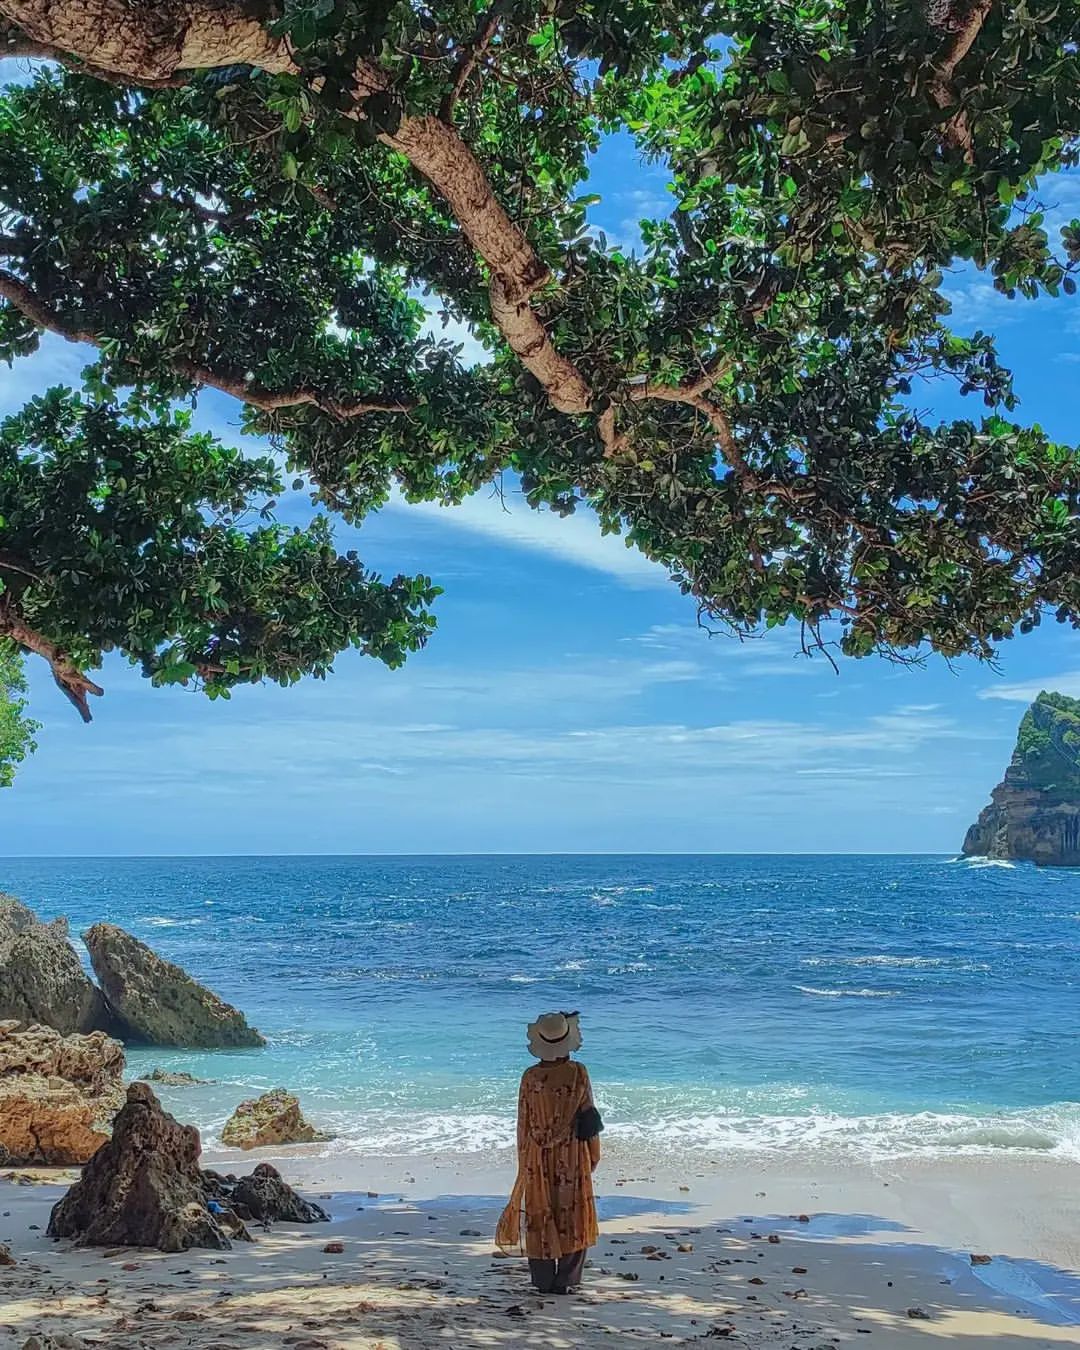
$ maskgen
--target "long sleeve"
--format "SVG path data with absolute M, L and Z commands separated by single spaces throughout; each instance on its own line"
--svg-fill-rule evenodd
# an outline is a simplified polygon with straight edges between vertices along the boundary
M 523 1074 L 519 1088 L 517 1115 L 517 1148 L 519 1159 L 523 1151 L 528 1134 L 528 1095 L 526 1091 L 526 1078 Z
M 592 1170 L 598 1165 L 601 1155 L 601 1147 L 599 1135 L 599 1130 L 602 1126 L 599 1115 L 596 1110 L 589 1075 L 583 1064 L 581 1070 L 581 1098 L 580 1111 L 592 1113 L 596 1123 L 597 1132 L 591 1135 L 586 1142 Z

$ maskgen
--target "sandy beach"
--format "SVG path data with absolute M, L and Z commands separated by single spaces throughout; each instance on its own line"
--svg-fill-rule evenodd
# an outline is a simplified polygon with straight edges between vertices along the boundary
M 45 1237 L 48 1211 L 63 1190 L 63 1175 L 23 1171 L 0 1181 L 0 1240 L 9 1242 L 17 1265 L 0 1271 L 0 1347 L 20 1347 L 32 1333 L 75 1334 L 92 1345 L 210 1350 L 287 1346 L 297 1350 L 394 1350 L 510 1346 L 531 1350 L 711 1341 L 788 1350 L 824 1350 L 869 1342 L 885 1349 L 947 1342 L 965 1350 L 1027 1350 L 1080 1344 L 1080 1167 L 1065 1160 L 981 1157 L 788 1167 L 766 1157 L 642 1167 L 641 1159 L 610 1147 L 598 1178 L 602 1235 L 581 1293 L 558 1299 L 531 1293 L 523 1260 L 495 1255 L 490 1236 L 511 1175 L 508 1155 L 486 1167 L 451 1155 L 404 1158 L 323 1157 L 300 1148 L 206 1155 L 208 1165 L 243 1170 L 265 1159 L 332 1213 L 332 1223 L 308 1227 L 280 1225 L 229 1252 L 74 1251 Z

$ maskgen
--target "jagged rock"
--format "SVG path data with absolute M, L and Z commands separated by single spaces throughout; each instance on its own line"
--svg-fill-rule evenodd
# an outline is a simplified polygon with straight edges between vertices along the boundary
M 301 1223 L 330 1222 L 330 1216 L 318 1205 L 304 1199 L 285 1183 L 276 1169 L 268 1163 L 258 1164 L 251 1175 L 237 1179 L 223 1178 L 214 1173 L 204 1173 L 205 1183 L 213 1195 L 223 1197 L 239 1212 L 248 1214 L 252 1219 L 264 1223 L 279 1221 Z
M 93 926 L 83 935 L 94 969 L 110 1009 L 127 1028 L 132 1038 L 151 1044 L 193 1047 L 221 1047 L 262 1046 L 265 1038 L 248 1025 L 242 1014 L 190 977 L 182 969 L 158 956 L 148 946 L 115 925 L 101 923 Z
M 0 894 L 0 1019 L 51 1027 L 64 1034 L 112 1029 L 103 996 L 83 970 L 78 956 L 69 939 L 66 919 L 59 918 L 48 924 L 41 922 L 29 908 L 13 897 Z
M 7 1245 L 0 1242 L 0 1267 L 8 1267 L 16 1264 L 15 1258 L 13 1258 Z
M 963 855 L 1029 861 L 1048 866 L 1080 866 L 1080 700 L 1042 691 L 1021 720 L 1013 755 L 1002 782 L 993 790 L 991 802 L 968 831 L 963 844 Z
M 214 1080 L 200 1079 L 182 1071 L 168 1071 L 156 1066 L 146 1077 L 144 1081 L 157 1082 L 169 1086 L 205 1085 L 213 1082 Z
M 241 1102 L 222 1130 L 222 1143 L 246 1150 L 271 1145 L 324 1141 L 331 1137 L 318 1131 L 306 1121 L 301 1111 L 298 1098 L 282 1088 L 275 1088 L 258 1098 Z
M 49 1333 L 40 1332 L 31 1335 L 22 1345 L 21 1350 L 89 1350 L 90 1343 L 81 1338 L 64 1333 L 55 1332 Z
M 198 1163 L 201 1147 L 197 1129 L 181 1124 L 163 1110 L 149 1085 L 137 1081 L 128 1087 L 126 1102 L 115 1119 L 111 1140 L 100 1148 L 83 1170 L 82 1177 L 54 1207 L 47 1230 L 50 1237 L 74 1239 L 78 1246 L 144 1246 L 171 1252 L 197 1247 L 225 1250 L 232 1246 L 219 1218 L 208 1210 Z M 236 1236 L 248 1236 L 241 1224 Z
M 46 1333 L 42 1332 L 33 1334 L 22 1344 L 21 1350 L 89 1350 L 90 1343 L 81 1338 L 64 1333 Z
M 85 1163 L 108 1138 L 111 1120 L 124 1101 L 123 1083 L 124 1053 L 121 1045 L 100 1032 L 65 1037 L 51 1028 L 40 1026 L 22 1029 L 16 1021 L 0 1021 L 0 1159 L 5 1165 L 27 1163 L 66 1165 Z

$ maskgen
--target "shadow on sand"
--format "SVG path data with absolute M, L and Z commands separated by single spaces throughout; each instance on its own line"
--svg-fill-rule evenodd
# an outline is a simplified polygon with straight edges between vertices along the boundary
M 999 1258 L 977 1271 L 957 1255 L 915 1243 L 871 1239 L 904 1231 L 903 1225 L 868 1214 L 821 1214 L 802 1224 L 773 1216 L 698 1225 L 695 1205 L 619 1193 L 603 1197 L 604 1229 L 580 1295 L 541 1298 L 530 1290 L 524 1261 L 493 1257 L 490 1236 L 503 1197 L 442 1195 L 400 1204 L 339 1192 L 327 1201 L 335 1222 L 313 1228 L 279 1227 L 230 1252 L 159 1253 L 130 1250 L 109 1259 L 48 1242 L 39 1228 L 13 1242 L 19 1265 L 0 1272 L 0 1347 L 20 1347 L 31 1332 L 63 1331 L 115 1350 L 241 1350 L 439 1350 L 553 1350 L 726 1341 L 753 1350 L 822 1350 L 859 1345 L 898 1347 L 943 1341 L 962 1350 L 1053 1350 L 1062 1345 L 1080 1346 L 1080 1276 L 1037 1262 Z M 37 1187 L 42 1214 L 61 1188 Z M 342 1240 L 342 1254 L 323 1252 L 329 1238 Z

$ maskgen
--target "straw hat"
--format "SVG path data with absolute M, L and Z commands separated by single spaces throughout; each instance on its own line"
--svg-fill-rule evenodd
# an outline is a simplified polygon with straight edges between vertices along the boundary
M 578 1021 L 580 1013 L 576 1012 L 551 1012 L 540 1015 L 527 1029 L 529 1052 L 542 1061 L 551 1061 L 563 1058 L 581 1047 L 582 1039 Z

